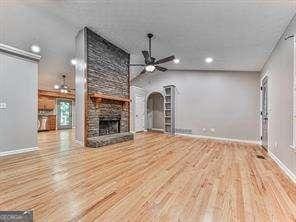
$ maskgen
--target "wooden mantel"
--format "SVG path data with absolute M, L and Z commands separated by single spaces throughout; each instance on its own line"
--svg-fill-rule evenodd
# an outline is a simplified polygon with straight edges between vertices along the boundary
M 97 101 L 97 102 L 101 102 L 102 99 L 108 100 L 119 101 L 125 103 L 129 103 L 130 101 L 130 99 L 120 97 L 116 96 L 107 95 L 102 93 L 96 92 L 97 93 L 93 93 L 89 94 L 90 98 L 91 98 Z

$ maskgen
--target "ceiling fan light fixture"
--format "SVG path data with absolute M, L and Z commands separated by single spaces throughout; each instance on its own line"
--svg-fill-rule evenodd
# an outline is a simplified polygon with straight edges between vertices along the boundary
M 153 72 L 155 70 L 155 66 L 153 65 L 147 65 L 145 68 L 147 72 Z
M 39 53 L 41 50 L 40 46 L 36 45 L 31 45 L 30 50 L 34 53 Z
M 180 63 L 180 59 L 176 58 L 172 61 L 176 64 Z

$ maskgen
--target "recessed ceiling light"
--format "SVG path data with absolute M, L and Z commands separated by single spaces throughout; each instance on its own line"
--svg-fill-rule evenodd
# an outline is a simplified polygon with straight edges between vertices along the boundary
M 37 53 L 38 53 L 42 50 L 41 49 L 38 45 L 32 45 L 30 48 L 32 52 Z
M 147 65 L 145 68 L 147 72 L 153 72 L 155 70 L 155 66 L 153 65 Z
M 209 57 L 208 57 L 205 59 L 206 63 L 210 63 L 213 62 L 213 58 Z
M 180 59 L 176 58 L 172 61 L 176 64 L 178 64 L 180 61 Z
M 76 65 L 77 64 L 77 60 L 75 59 L 71 59 L 71 63 L 72 65 Z

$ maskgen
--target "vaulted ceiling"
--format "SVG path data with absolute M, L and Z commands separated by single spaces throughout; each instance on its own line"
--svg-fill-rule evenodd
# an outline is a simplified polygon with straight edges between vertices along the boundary
M 75 53 L 75 35 L 85 24 L 107 39 L 131 53 L 133 62 L 142 62 L 142 57 L 138 54 L 147 47 L 146 34 L 150 32 L 156 34 L 152 44 L 154 57 L 163 57 L 174 53 L 182 62 L 177 65 L 169 64 L 168 68 L 187 69 L 240 70 L 249 71 L 260 71 L 277 42 L 295 13 L 296 1 L 285 0 L 271 1 L 249 0 L 200 1 L 194 0 L 152 0 L 148 1 L 140 0 L 108 0 L 103 1 L 86 0 L 82 1 L 74 0 L 46 0 L 40 1 L 28 0 L 24 1 L 8 0 L 1 0 L 0 5 L 0 11 L 1 29 L 0 42 L 24 49 L 28 49 L 32 43 L 41 45 L 43 58 L 40 65 L 40 84 L 43 89 L 47 84 L 52 85 L 57 82 L 61 73 L 69 73 L 70 84 L 74 85 L 73 70 L 69 62 Z M 204 59 L 209 56 L 214 57 L 214 62 L 210 64 L 205 64 Z

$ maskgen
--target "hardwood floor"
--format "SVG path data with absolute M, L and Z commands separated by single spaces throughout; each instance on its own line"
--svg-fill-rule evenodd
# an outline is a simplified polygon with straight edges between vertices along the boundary
M 34 210 L 34 221 L 175 221 L 281 221 L 285 222 L 296 221 L 296 185 L 290 181 L 260 147 L 253 145 L 176 136 L 172 137 L 164 134 L 154 133 L 147 133 L 137 134 L 136 140 L 108 146 L 100 149 L 84 148 L 73 142 L 73 136 L 71 131 L 39 133 L 39 150 L 35 152 L 0 158 L 0 210 Z M 266 159 L 257 159 L 256 154 L 265 155 Z

